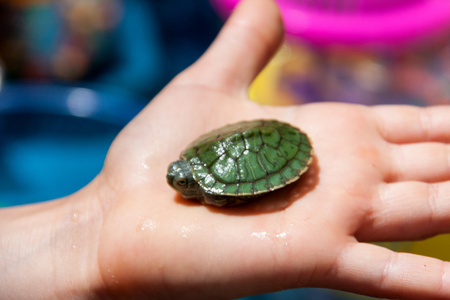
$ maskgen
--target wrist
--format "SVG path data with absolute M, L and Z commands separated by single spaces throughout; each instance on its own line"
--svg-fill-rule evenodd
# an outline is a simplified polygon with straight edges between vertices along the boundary
M 75 194 L 57 200 L 30 205 L 8 208 L 0 210 L 0 257 L 4 258 L 0 260 L 0 289 L 3 298 L 12 298 L 27 299 L 36 297 L 41 298 L 63 298 L 87 296 L 101 286 L 101 278 L 98 271 L 97 254 L 98 237 L 100 229 L 102 216 L 99 202 L 96 198 L 96 185 L 95 181 Z

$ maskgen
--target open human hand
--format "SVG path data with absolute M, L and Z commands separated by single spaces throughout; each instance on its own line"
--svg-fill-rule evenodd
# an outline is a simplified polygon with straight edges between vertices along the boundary
M 318 286 L 334 288 L 383 297 L 417 298 L 450 297 L 449 269 L 447 263 L 430 258 L 398 253 L 367 243 L 375 241 L 417 239 L 447 231 L 450 225 L 449 184 L 446 180 L 450 179 L 448 143 L 450 136 L 450 108 L 370 107 L 327 103 L 285 107 L 261 106 L 247 100 L 247 87 L 280 44 L 282 29 L 276 9 L 271 1 L 248 1 L 234 14 L 208 52 L 195 64 L 176 78 L 121 134 L 112 146 L 100 179 L 108 185 L 110 200 L 104 208 L 105 222 L 100 234 L 99 264 L 106 286 L 115 292 L 132 294 L 139 290 L 144 294 L 171 297 L 234 297 L 295 287 Z M 282 120 L 299 127 L 310 136 L 315 150 L 314 164 L 299 182 L 279 192 L 244 206 L 218 209 L 204 206 L 183 199 L 165 183 L 167 167 L 187 144 L 202 133 L 229 123 L 260 118 Z
M 327 287 L 375 296 L 408 299 L 448 299 L 450 295 L 450 264 L 433 258 L 391 251 L 368 242 L 419 239 L 450 231 L 450 176 L 448 142 L 450 138 L 450 107 L 421 108 L 405 106 L 382 106 L 374 107 L 329 103 L 282 107 L 261 106 L 247 99 L 247 87 L 281 44 L 283 30 L 278 11 L 271 0 L 247 0 L 240 5 L 210 48 L 199 61 L 178 76 L 122 131 L 111 146 L 103 170 L 90 185 L 76 194 L 43 206 L 46 210 L 58 205 L 65 207 L 66 216 L 77 216 L 76 229 L 70 227 L 70 243 L 80 248 L 71 261 L 62 254 L 53 265 L 58 271 L 62 264 L 71 268 L 72 286 L 54 293 L 59 297 L 69 290 L 73 294 L 134 298 L 210 299 L 231 298 L 297 287 Z M 253 119 L 277 119 L 298 127 L 308 134 L 314 147 L 314 163 L 298 182 L 246 205 L 223 208 L 209 207 L 184 199 L 167 185 L 165 176 L 168 166 L 191 141 L 201 134 L 226 124 Z M 21 216 L 44 209 L 22 208 Z M 60 252 L 53 250 L 53 257 Z

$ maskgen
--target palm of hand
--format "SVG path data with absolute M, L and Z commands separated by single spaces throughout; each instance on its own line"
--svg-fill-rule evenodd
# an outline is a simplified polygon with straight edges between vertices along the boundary
M 315 280 L 339 271 L 339 259 L 348 259 L 363 247 L 370 251 L 383 253 L 387 251 L 356 242 L 409 238 L 401 230 L 389 231 L 388 226 L 405 220 L 401 217 L 382 221 L 376 217 L 381 201 L 395 201 L 395 197 L 380 198 L 390 180 L 425 179 L 431 178 L 414 178 L 415 173 L 401 175 L 393 167 L 393 148 L 400 147 L 385 140 L 376 112 L 387 109 L 334 104 L 307 105 L 299 107 L 263 107 L 243 99 L 235 98 L 200 87 L 189 87 L 173 84 L 156 99 L 119 137 L 111 149 L 102 175 L 114 192 L 114 201 L 108 205 L 100 258 L 109 283 L 119 282 L 133 285 L 145 278 L 157 286 L 164 280 L 173 294 L 184 293 L 183 289 L 177 291 L 178 280 L 187 280 L 186 286 L 204 290 L 204 285 L 213 284 L 223 294 L 230 284 L 236 284 L 248 277 L 269 277 L 268 273 L 277 274 L 278 280 L 272 280 L 262 287 L 262 291 L 305 285 L 321 285 Z M 299 183 L 265 198 L 241 207 L 219 209 L 207 207 L 181 199 L 165 182 L 167 166 L 192 139 L 206 131 L 231 122 L 259 118 L 276 118 L 293 124 L 307 132 L 314 144 L 315 162 Z M 384 276 L 382 271 L 391 258 L 379 257 L 378 266 L 380 273 L 374 272 L 373 277 Z M 411 237 L 420 237 L 423 232 L 417 231 Z M 396 206 L 396 203 L 383 203 L 384 206 Z M 406 109 L 405 113 L 414 113 L 415 109 Z M 348 288 L 341 281 L 339 288 Z M 194 269 L 196 276 L 190 276 Z
M 438 277 L 429 277 L 421 283 L 406 289 L 403 283 L 412 269 L 425 264 L 429 270 L 443 268 L 442 263 L 436 260 L 408 255 L 398 255 L 379 247 L 362 243 L 371 241 L 416 238 L 434 234 L 443 229 L 429 228 L 430 209 L 426 199 L 412 203 L 412 211 L 409 215 L 402 211 L 399 196 L 412 189 L 424 197 L 430 189 L 426 183 L 408 181 L 446 181 L 446 169 L 421 172 L 426 166 L 416 165 L 414 170 L 406 168 L 409 153 L 420 150 L 429 155 L 444 152 L 442 144 L 414 144 L 418 149 L 400 143 L 443 139 L 442 134 L 436 131 L 425 138 L 419 126 L 410 132 L 401 132 L 401 126 L 390 126 L 390 120 L 403 117 L 413 121 L 423 115 L 419 109 L 407 108 L 366 107 L 334 104 L 317 104 L 294 107 L 264 107 L 248 101 L 243 92 L 251 77 L 241 80 L 241 88 L 225 89 L 232 80 L 215 77 L 219 84 L 201 75 L 208 59 L 204 59 L 173 81 L 135 120 L 129 124 L 112 145 L 103 170 L 97 180 L 103 187 L 99 193 L 105 216 L 99 244 L 99 267 L 108 289 L 135 294 L 137 290 L 155 296 L 179 297 L 214 296 L 229 297 L 302 286 L 325 286 L 369 294 L 413 296 L 418 289 L 425 294 L 436 290 L 441 282 Z M 259 118 L 278 119 L 299 127 L 311 137 L 315 153 L 313 166 L 296 184 L 245 206 L 219 209 L 204 206 L 182 199 L 165 182 L 167 167 L 187 144 L 201 134 L 228 123 Z M 400 268 L 406 275 L 402 278 L 395 277 Z M 439 165 L 443 157 L 435 156 L 434 164 Z M 404 230 L 410 225 L 414 231 Z M 251 73 L 258 72 L 255 65 Z M 260 55 L 260 61 L 268 53 Z M 405 197 L 402 203 L 412 199 Z

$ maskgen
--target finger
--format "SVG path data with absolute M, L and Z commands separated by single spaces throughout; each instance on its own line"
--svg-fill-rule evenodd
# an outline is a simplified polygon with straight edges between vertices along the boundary
M 402 182 L 398 183 L 386 184 L 380 186 L 374 199 L 369 216 L 361 226 L 356 234 L 358 240 L 367 242 L 382 241 L 405 240 L 417 240 L 443 233 L 450 232 L 450 182 L 446 182 L 430 184 L 419 182 Z
M 339 282 L 332 282 L 330 287 L 372 296 L 389 298 L 390 299 L 448 299 L 450 295 L 450 264 L 437 259 L 406 253 L 397 253 L 385 248 L 374 245 L 361 243 L 352 243 L 341 251 L 341 253 L 337 260 L 337 264 L 330 274 L 330 280 L 337 278 Z
M 381 134 L 387 141 L 395 143 L 405 143 L 429 141 L 446 142 L 450 142 L 450 106 L 417 107 L 411 106 L 377 106 L 373 108 L 376 118 L 378 127 Z
M 416 143 L 418 144 L 392 145 L 390 148 L 390 153 L 385 174 L 385 180 L 389 182 L 411 180 L 434 182 L 448 180 L 450 179 L 450 149 L 449 145 L 442 143 Z
M 186 80 L 194 81 L 210 88 L 222 90 L 228 94 L 247 93 L 248 86 L 269 60 L 281 44 L 284 32 L 279 11 L 274 1 L 270 0 L 245 0 L 239 4 L 207 52 L 183 75 L 190 75 L 181 77 Z

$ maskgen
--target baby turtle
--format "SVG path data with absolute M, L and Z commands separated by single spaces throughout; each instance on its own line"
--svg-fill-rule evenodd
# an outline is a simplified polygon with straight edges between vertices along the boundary
M 312 148 L 311 143 L 307 135 L 291 125 L 274 120 L 256 120 L 236 123 L 219 128 L 201 136 L 189 145 L 180 155 L 180 160 L 171 163 L 168 169 L 167 180 L 170 186 L 182 194 L 183 198 L 194 199 L 204 204 L 208 204 L 220 207 L 234 205 L 246 202 L 266 193 L 283 187 L 297 180 L 305 172 L 312 161 Z

